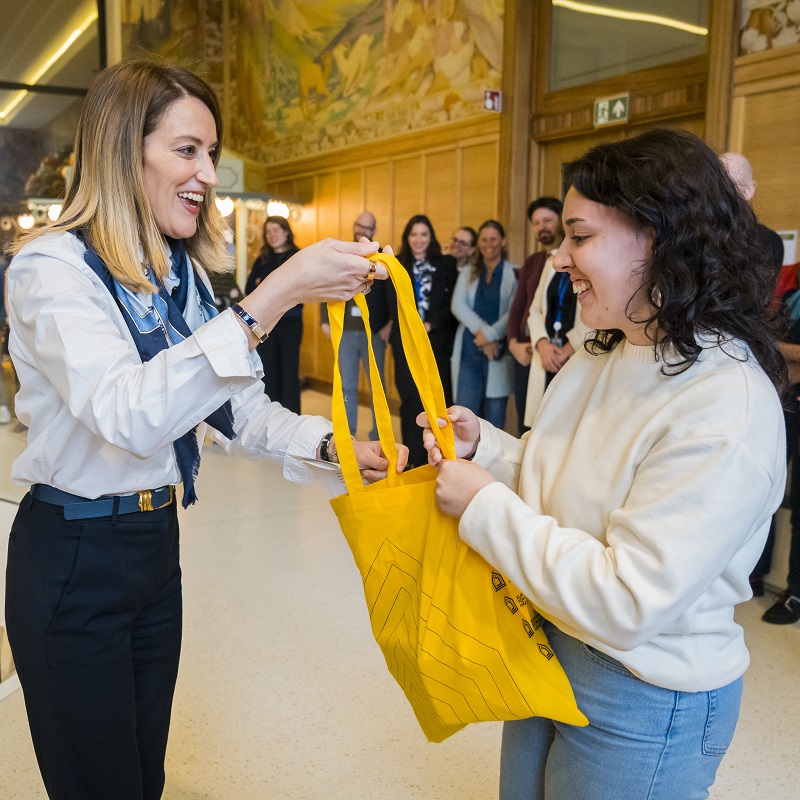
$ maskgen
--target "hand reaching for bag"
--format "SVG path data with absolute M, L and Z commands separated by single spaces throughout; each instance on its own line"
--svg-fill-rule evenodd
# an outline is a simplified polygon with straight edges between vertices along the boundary
M 389 461 L 383 452 L 379 441 L 370 441 L 364 442 L 354 441 L 353 446 L 355 451 L 357 462 L 362 469 L 362 476 L 369 484 L 386 478 L 389 467 Z M 397 444 L 398 457 L 396 469 L 398 473 L 402 473 L 406 466 L 409 452 L 408 447 Z

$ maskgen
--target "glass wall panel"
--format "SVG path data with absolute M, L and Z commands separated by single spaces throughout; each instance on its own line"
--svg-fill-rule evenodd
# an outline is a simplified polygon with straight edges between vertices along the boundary
M 552 0 L 552 27 L 548 90 L 552 92 L 647 68 L 654 67 L 701 55 L 706 52 L 708 13 L 708 0 L 671 0 L 665 3 L 654 0 L 600 0 L 596 2 L 574 2 L 570 0 Z
M 22 228 L 45 221 L 52 202 L 64 195 L 76 129 L 86 90 L 105 60 L 99 33 L 101 7 L 96 0 L 49 0 L 45 3 L 28 0 L 0 0 L 0 17 L 4 22 L 0 30 L 0 131 L 0 247 L 6 245 Z

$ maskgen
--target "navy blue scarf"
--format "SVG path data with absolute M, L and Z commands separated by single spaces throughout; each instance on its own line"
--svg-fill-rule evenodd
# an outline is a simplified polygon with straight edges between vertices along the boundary
M 72 230 L 85 246 L 84 261 L 98 276 L 114 298 L 123 316 L 143 364 L 168 347 L 190 337 L 192 333 L 183 315 L 191 294 L 190 287 L 195 287 L 206 318 L 218 315 L 213 299 L 204 283 L 195 277 L 182 240 L 167 239 L 171 252 L 172 265 L 179 282 L 170 294 L 159 281 L 156 285 L 159 291 L 152 294 L 153 306 L 145 317 L 130 308 L 130 295 L 112 276 L 104 262 L 92 246 L 84 230 Z M 184 487 L 182 502 L 184 509 L 197 500 L 194 484 L 199 470 L 200 456 L 195 427 L 173 442 L 178 467 Z M 236 437 L 231 402 L 227 402 L 204 420 L 231 441 Z

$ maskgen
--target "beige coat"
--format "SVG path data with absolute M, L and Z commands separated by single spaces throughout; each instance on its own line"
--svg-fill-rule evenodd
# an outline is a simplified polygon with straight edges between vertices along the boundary
M 529 310 L 528 325 L 533 351 L 529 377 L 524 422 L 527 427 L 531 427 L 537 413 L 545 388 L 545 371 L 535 344 L 540 340 L 548 337 L 545 322 L 547 311 L 547 288 L 556 273 L 553 266 L 553 256 L 547 259 L 535 294 Z M 577 307 L 574 326 L 566 335 L 567 340 L 576 351 L 582 347 L 589 330 L 580 320 L 580 307 Z

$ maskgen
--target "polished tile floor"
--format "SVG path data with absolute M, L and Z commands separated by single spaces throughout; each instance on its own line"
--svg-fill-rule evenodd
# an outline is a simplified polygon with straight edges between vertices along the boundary
M 167 761 L 166 800 L 474 800 L 496 797 L 500 725 L 473 725 L 440 745 L 427 744 L 371 636 L 358 574 L 321 486 L 302 487 L 284 482 L 277 465 L 228 458 L 214 447 L 206 448 L 198 488 L 201 503 L 181 515 L 185 606 L 185 638 Z M 770 596 L 740 605 L 736 615 L 746 630 L 754 662 L 747 674 L 741 724 L 710 796 L 716 800 L 777 800 L 798 797 L 800 774 L 795 733 L 800 713 L 800 625 L 776 628 L 758 619 L 771 600 Z M 35 800 L 45 799 L 26 726 L 22 694 L 19 690 L 0 701 L 0 799 Z M 0 535 L 2 551 L 15 504 L 24 493 L 8 480 L 9 463 L 24 445 L 24 434 L 0 427 L 0 499 Z M 329 414 L 327 397 L 306 391 L 303 398 L 304 412 Z M 368 414 L 362 408 L 359 433 L 369 430 Z

